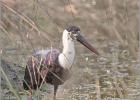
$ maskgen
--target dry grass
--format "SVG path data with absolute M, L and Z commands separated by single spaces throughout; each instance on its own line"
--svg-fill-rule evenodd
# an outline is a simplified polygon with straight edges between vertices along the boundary
M 91 96 L 88 100 L 96 99 L 100 100 L 104 98 L 112 98 L 129 99 L 131 96 L 131 90 L 138 91 L 135 89 L 137 86 L 138 77 L 137 75 L 136 60 L 138 52 L 138 0 L 116 0 L 118 1 L 110 0 L 25 0 L 27 1 L 19 0 L 0 0 L 0 6 L 2 9 L 1 13 L 0 28 L 0 47 L 3 52 L 2 57 L 4 59 L 22 66 L 25 66 L 26 58 L 33 52 L 38 49 L 46 49 L 51 47 L 60 48 L 62 47 L 61 42 L 61 37 L 63 29 L 70 25 L 79 25 L 86 38 L 95 45 L 101 54 L 101 57 L 97 58 L 93 58 L 90 53 L 78 44 L 76 44 L 76 48 L 80 48 L 77 53 L 77 62 L 74 66 L 78 66 L 72 70 L 78 70 L 74 73 L 76 78 L 70 80 L 71 86 L 76 87 L 67 89 L 65 90 L 73 95 L 72 99 L 73 98 L 78 98 L 77 92 L 82 95 L 86 94 L 79 92 L 83 90 L 78 84 L 82 82 L 86 88 L 85 84 L 92 84 L 91 87 L 95 84 L 95 90 L 93 89 L 87 88 L 88 93 L 86 95 Z M 89 72 L 81 69 L 82 66 L 84 68 L 88 66 L 90 70 Z M 89 62 L 85 62 L 85 57 L 90 58 Z M 66 94 L 65 98 L 69 98 L 70 94 Z M 134 94 L 134 98 L 137 98 L 138 96 Z M 118 77 L 123 73 L 123 77 Z M 109 75 L 113 75 L 113 78 L 109 76 Z M 110 84 L 111 88 L 107 87 Z M 94 70 L 93 75 L 91 72 Z M 116 63 L 113 66 L 112 63 Z M 118 76 L 116 78 L 116 72 Z M 126 77 L 124 74 L 128 74 Z M 93 76 L 95 78 L 89 78 Z M 61 92 L 64 89 L 60 89 Z M 106 82 L 111 82 L 107 84 Z M 64 86 L 67 88 L 67 85 Z M 83 76 L 83 78 L 80 77 Z

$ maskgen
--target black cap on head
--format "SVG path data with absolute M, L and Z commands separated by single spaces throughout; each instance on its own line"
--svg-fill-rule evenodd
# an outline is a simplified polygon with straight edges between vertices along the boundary
M 71 26 L 66 29 L 68 32 L 73 32 L 71 33 L 75 32 L 80 31 L 80 28 L 76 26 Z

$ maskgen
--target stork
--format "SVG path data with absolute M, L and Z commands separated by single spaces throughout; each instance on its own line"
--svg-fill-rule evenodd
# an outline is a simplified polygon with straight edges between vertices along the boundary
M 32 91 L 32 89 L 38 89 L 42 84 L 47 83 L 52 84 L 54 87 L 54 93 L 53 100 L 56 100 L 56 96 L 57 90 L 59 85 L 62 85 L 65 81 L 69 79 L 70 74 L 70 70 L 72 65 L 74 61 L 75 55 L 75 41 L 78 41 L 90 50 L 96 54 L 99 55 L 98 51 L 90 44 L 86 41 L 86 40 L 81 34 L 80 28 L 76 26 L 71 26 L 69 27 L 63 31 L 62 39 L 63 47 L 63 49 L 61 53 L 58 49 L 42 50 L 36 52 L 28 59 L 27 64 L 25 69 L 25 73 L 24 77 L 23 86 L 25 90 L 29 90 Z

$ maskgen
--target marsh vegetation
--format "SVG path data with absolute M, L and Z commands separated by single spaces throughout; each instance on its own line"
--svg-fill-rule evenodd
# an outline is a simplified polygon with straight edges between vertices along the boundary
M 24 70 L 26 63 L 28 57 L 35 51 L 40 49 L 55 48 L 62 50 L 61 38 L 63 29 L 70 25 L 76 25 L 80 27 L 83 34 L 97 49 L 100 53 L 100 56 L 98 57 L 82 46 L 76 43 L 76 59 L 74 64 L 72 68 L 72 75 L 70 79 L 63 85 L 62 85 L 58 91 L 57 98 L 59 100 L 139 100 L 140 96 L 140 89 L 139 85 L 140 81 L 139 76 L 139 71 L 140 71 L 138 59 L 139 36 L 138 21 L 138 0 L 24 0 L 1 0 L 0 3 L 0 36 L 1 70 L 2 79 L 1 80 L 1 88 L 2 100 L 17 100 L 18 98 L 22 100 L 28 100 L 28 93 L 24 91 L 22 85 Z M 42 86 L 40 90 L 34 92 L 33 96 L 33 100 L 50 100 L 53 90 L 51 86 L 47 84 Z

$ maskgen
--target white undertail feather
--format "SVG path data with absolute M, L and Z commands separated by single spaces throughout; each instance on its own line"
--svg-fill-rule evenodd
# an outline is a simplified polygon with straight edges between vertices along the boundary
M 62 53 L 60 53 L 58 60 L 59 60 L 59 64 L 64 68 L 66 69 L 70 69 L 74 61 L 75 56 L 75 52 L 74 41 L 71 39 L 67 30 L 64 30 L 63 33 L 62 41 L 63 45 L 63 49 Z

